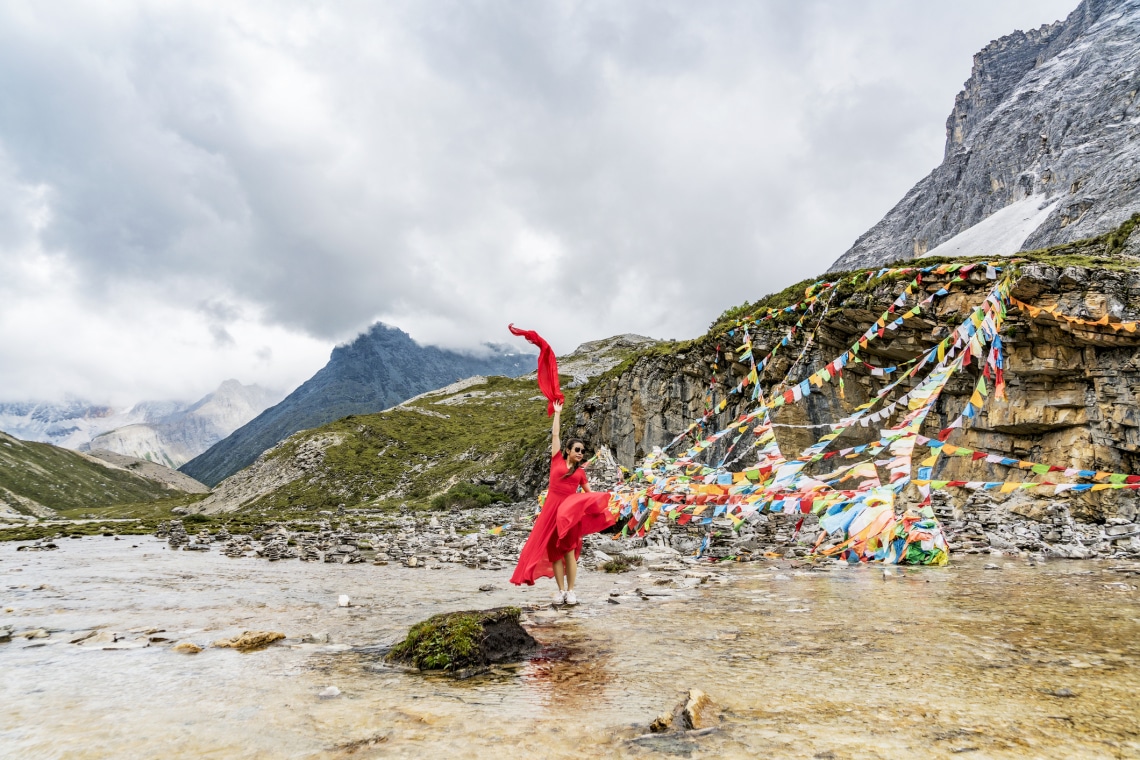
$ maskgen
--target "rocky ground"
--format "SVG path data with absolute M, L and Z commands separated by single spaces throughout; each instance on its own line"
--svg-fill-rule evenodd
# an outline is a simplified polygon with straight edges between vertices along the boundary
M 161 523 L 155 535 L 167 539 L 171 548 L 192 551 L 217 550 L 231 557 L 259 557 L 272 561 L 296 559 L 315 562 L 399 564 L 414 568 L 437 568 L 446 563 L 458 563 L 470 568 L 507 571 L 514 565 L 531 527 L 536 504 L 529 501 L 481 508 L 390 516 L 349 510 L 309 523 L 266 523 L 243 535 L 232 535 L 224 528 L 190 535 L 180 520 Z M 1140 559 L 1140 524 L 1112 517 L 1104 525 L 1074 521 L 1064 500 L 1001 505 L 980 491 L 959 508 L 943 497 L 934 503 L 954 553 L 1082 559 Z M 586 537 L 582 564 L 585 568 L 620 572 L 642 566 L 655 570 L 683 570 L 697 563 L 809 557 L 818 532 L 818 519 L 806 514 L 796 531 L 800 515 L 754 515 L 737 531 L 727 518 L 699 528 L 660 522 L 643 538 L 600 534 Z

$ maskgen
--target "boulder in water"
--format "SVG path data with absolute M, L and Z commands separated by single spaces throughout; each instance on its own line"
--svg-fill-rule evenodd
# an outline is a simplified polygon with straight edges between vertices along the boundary
M 412 665 L 422 670 L 460 671 L 465 669 L 484 667 L 493 663 L 517 660 L 538 648 L 538 644 L 520 624 L 521 610 L 516 607 L 500 607 L 495 609 L 455 612 L 436 615 L 413 626 L 405 639 L 394 647 L 386 657 L 387 661 Z

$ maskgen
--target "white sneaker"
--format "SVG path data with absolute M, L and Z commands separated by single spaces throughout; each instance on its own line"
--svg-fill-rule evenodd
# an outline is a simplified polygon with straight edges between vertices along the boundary
M 559 591 L 554 594 L 552 600 L 552 604 L 556 606 L 566 604 L 567 592 L 563 591 Z
M 564 596 L 564 604 L 571 606 L 577 605 L 578 601 L 573 591 L 567 591 Z

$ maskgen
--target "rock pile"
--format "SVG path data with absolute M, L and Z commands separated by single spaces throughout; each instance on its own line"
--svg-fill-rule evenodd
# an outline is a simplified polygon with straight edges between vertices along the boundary
M 1107 521 L 1105 528 L 1106 538 L 1110 541 L 1114 552 L 1113 556 L 1140 556 L 1140 525 L 1123 518 L 1112 518 Z
M 350 532 L 340 532 L 333 537 L 332 545 L 324 556 L 324 562 L 329 563 L 353 564 L 363 562 L 359 545 L 360 539 L 354 534 Z
M 335 529 L 326 522 L 313 527 L 320 529 L 293 532 L 278 523 L 260 527 L 260 546 L 248 536 L 234 536 L 220 530 L 213 538 L 227 557 L 240 557 L 256 550 L 259 556 L 270 561 L 299 557 L 304 561 L 356 564 L 369 560 L 418 568 L 436 567 L 440 563 L 459 563 L 471 568 L 504 572 L 513 566 L 532 525 L 535 504 L 523 502 L 510 505 L 380 519 L 370 523 L 339 524 Z M 953 554 L 1023 553 L 1062 558 L 1140 559 L 1140 524 L 1123 518 L 1110 518 L 1104 526 L 1075 520 L 1065 499 L 996 502 L 992 494 L 977 490 L 959 507 L 942 492 L 935 492 L 932 505 L 947 534 Z M 724 517 L 704 526 L 661 521 L 646 536 L 615 539 L 610 535 L 587 536 L 584 543 L 590 552 L 641 557 L 646 565 L 680 569 L 697 557 L 741 561 L 771 558 L 796 558 L 808 556 L 820 529 L 815 514 L 752 514 L 738 529 Z M 189 541 L 180 522 L 175 520 L 160 526 L 176 549 Z
M 227 541 L 222 548 L 222 553 L 229 558 L 240 558 L 253 549 L 252 548 L 249 537 L 237 536 Z
M 310 533 L 304 533 L 300 535 L 300 547 L 299 556 L 302 561 L 322 561 L 322 556 L 318 546 L 319 538 L 316 534 Z
M 165 539 L 169 537 L 169 522 L 165 521 L 160 521 L 156 527 L 154 534 L 157 539 Z
M 948 497 L 937 493 L 935 510 L 942 520 L 953 553 L 973 554 L 998 552 L 1009 553 L 1027 552 L 1062 558 L 1082 559 L 1097 557 L 1123 559 L 1140 557 L 1140 526 L 1124 518 L 1111 518 L 1103 525 L 1079 522 L 1073 519 L 1069 503 L 1061 499 L 998 503 L 988 492 L 976 491 L 965 501 L 960 512 L 955 511 Z
M 272 561 L 294 558 L 298 557 L 298 553 L 288 545 L 289 535 L 283 528 L 264 534 L 262 547 L 256 550 L 257 555 Z
M 58 547 L 54 542 L 48 539 L 40 539 L 31 544 L 18 546 L 17 551 L 45 551 L 57 549 Z
M 181 520 L 173 520 L 169 522 L 168 535 L 168 543 L 171 549 L 176 550 L 180 547 L 188 544 L 190 540 Z

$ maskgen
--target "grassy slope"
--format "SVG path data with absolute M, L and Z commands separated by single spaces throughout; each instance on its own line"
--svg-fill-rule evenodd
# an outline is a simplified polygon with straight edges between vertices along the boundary
M 468 482 L 488 474 L 518 476 L 536 456 L 545 456 L 549 439 L 549 420 L 545 415 L 546 401 L 540 398 L 534 381 L 492 377 L 486 384 L 473 386 L 455 394 L 430 396 L 405 404 L 432 413 L 428 414 L 401 409 L 370 415 L 351 416 L 293 437 L 272 456 L 291 457 L 300 441 L 307 437 L 335 432 L 345 436 L 342 443 L 327 450 L 323 464 L 310 476 L 298 480 L 250 504 L 243 511 L 257 510 L 281 518 L 311 516 L 314 510 L 362 506 L 390 508 L 405 504 L 413 508 L 426 508 L 432 498 L 456 482 Z M 573 401 L 573 389 L 567 393 L 567 404 Z M 439 403 L 450 400 L 462 403 Z
M 6 435 L 0 435 L 0 487 L 55 510 L 104 507 L 127 502 L 149 502 L 170 496 L 171 492 L 158 484 L 125 471 L 105 467 L 71 451 L 47 444 L 22 441 Z

